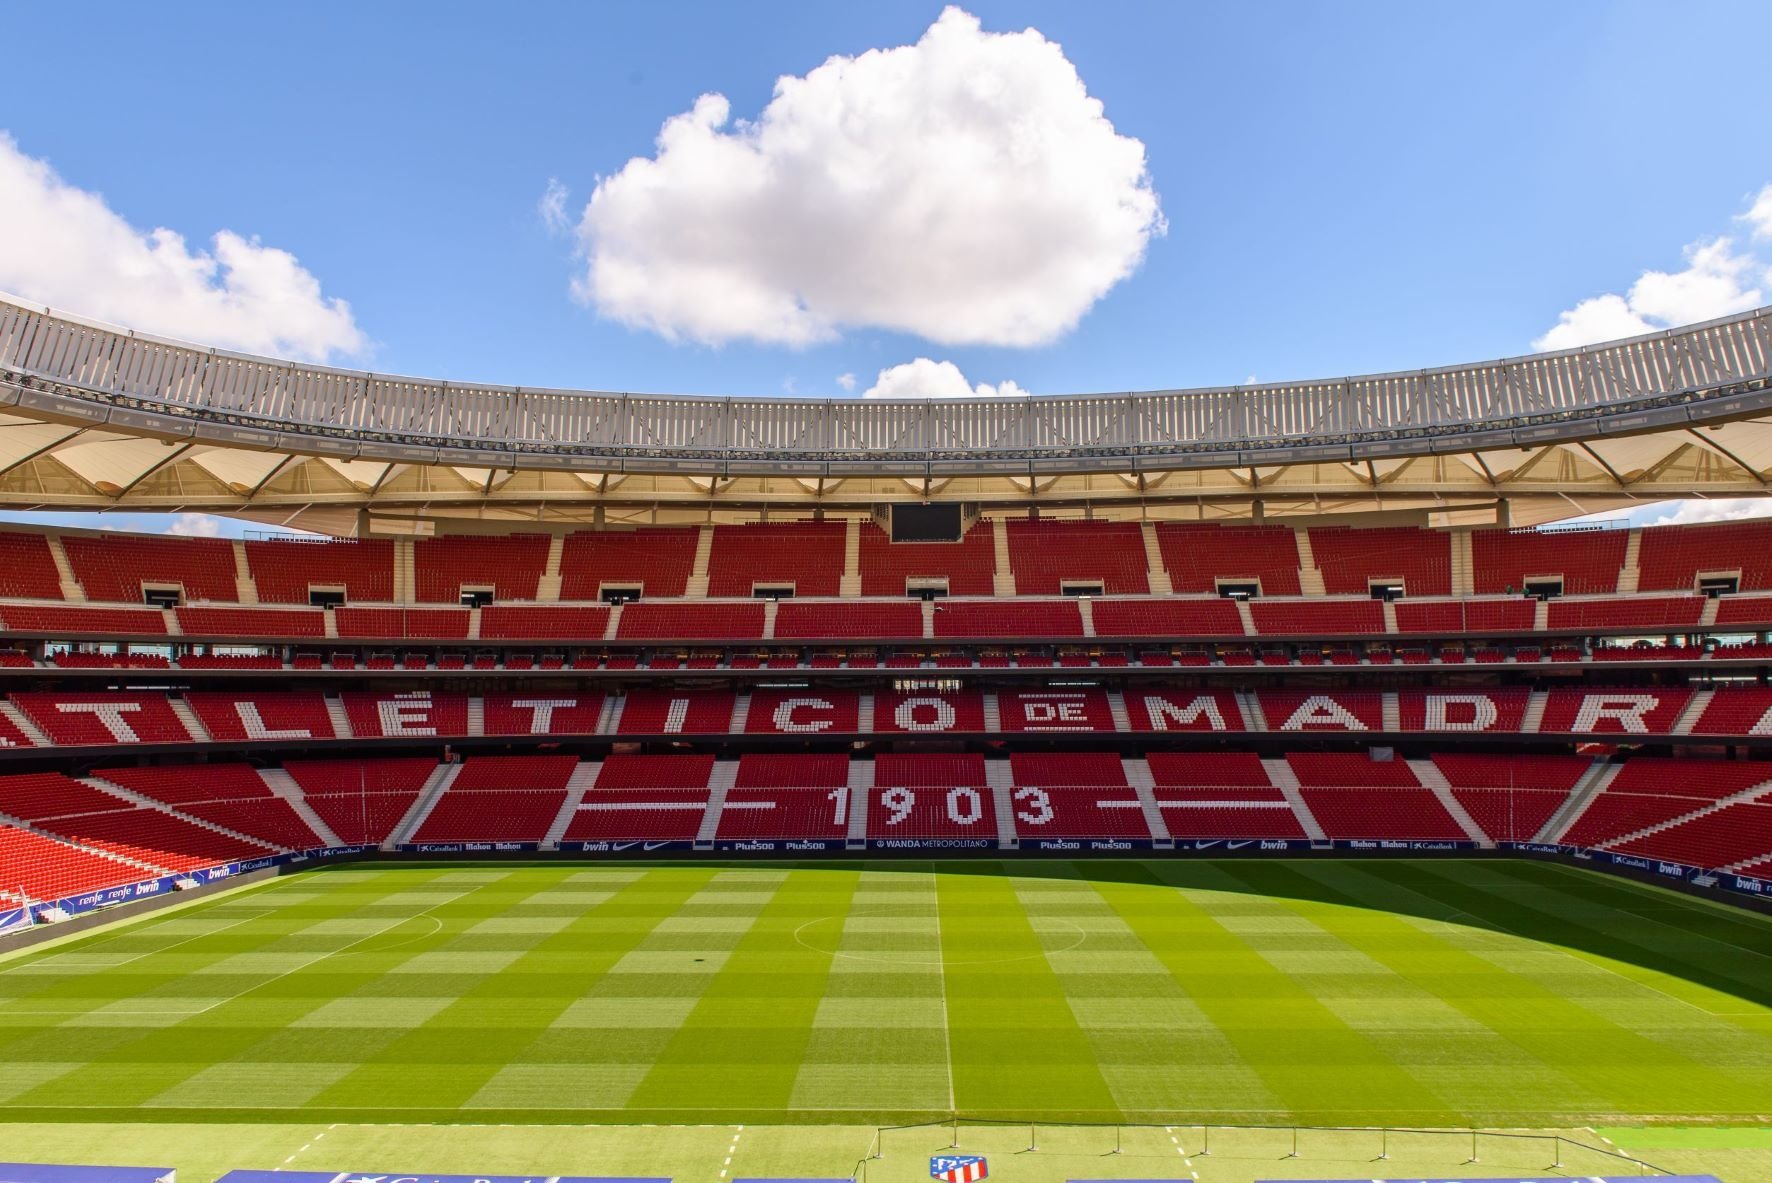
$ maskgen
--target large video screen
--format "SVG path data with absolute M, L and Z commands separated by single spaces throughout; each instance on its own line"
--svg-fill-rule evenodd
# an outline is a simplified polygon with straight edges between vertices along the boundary
M 935 503 L 915 505 L 893 505 L 890 512 L 890 535 L 893 542 L 953 542 L 961 539 L 963 519 L 962 508 L 958 503 Z

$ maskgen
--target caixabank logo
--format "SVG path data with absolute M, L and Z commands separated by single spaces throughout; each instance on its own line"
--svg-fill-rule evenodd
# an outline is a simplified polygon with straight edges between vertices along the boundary
M 949 1156 L 933 1156 L 930 1161 L 930 1177 L 948 1183 L 976 1183 L 987 1178 L 989 1174 L 986 1160 L 983 1156 L 969 1155 L 953 1155 Z

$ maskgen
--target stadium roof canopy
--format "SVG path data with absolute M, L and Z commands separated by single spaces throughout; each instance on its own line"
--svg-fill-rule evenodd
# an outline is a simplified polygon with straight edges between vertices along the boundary
M 1764 495 L 1772 478 L 1772 308 L 1610 344 L 1461 366 L 1326 380 L 1149 393 L 910 401 L 708 398 L 495 387 L 325 368 L 181 344 L 0 298 L 0 507 L 215 512 L 334 533 L 412 530 L 424 521 L 534 526 L 726 520 L 772 514 L 865 512 L 884 503 L 934 499 L 975 503 L 982 509 L 1086 507 L 1093 515 L 1216 520 L 1258 516 L 1403 514 L 1443 522 L 1538 522 L 1672 497 Z

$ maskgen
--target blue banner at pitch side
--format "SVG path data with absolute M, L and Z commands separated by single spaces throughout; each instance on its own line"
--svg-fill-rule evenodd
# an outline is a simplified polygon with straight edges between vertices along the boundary
M 432 1174 L 417 1172 L 340 1172 L 236 1170 L 221 1176 L 217 1183 L 673 1183 L 669 1177 L 597 1177 L 532 1175 L 526 1176 Z
M 1726 872 L 1713 872 L 1679 863 L 1613 852 L 1541 843 L 1512 842 L 1502 844 L 1502 848 L 1518 852 L 1565 855 L 1584 862 L 1593 862 L 1647 872 L 1706 888 L 1714 887 L 1729 891 L 1762 897 L 1772 895 L 1772 881 Z
M 175 1173 L 171 1167 L 121 1167 L 54 1164 L 0 1163 L 0 1183 L 171 1183 Z

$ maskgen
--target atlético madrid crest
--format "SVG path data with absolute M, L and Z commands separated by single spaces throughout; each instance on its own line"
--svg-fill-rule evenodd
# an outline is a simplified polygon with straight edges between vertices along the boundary
M 968 1155 L 949 1156 L 933 1156 L 930 1161 L 930 1174 L 933 1179 L 942 1180 L 946 1183 L 976 1183 L 989 1177 L 986 1159 L 982 1156 Z

